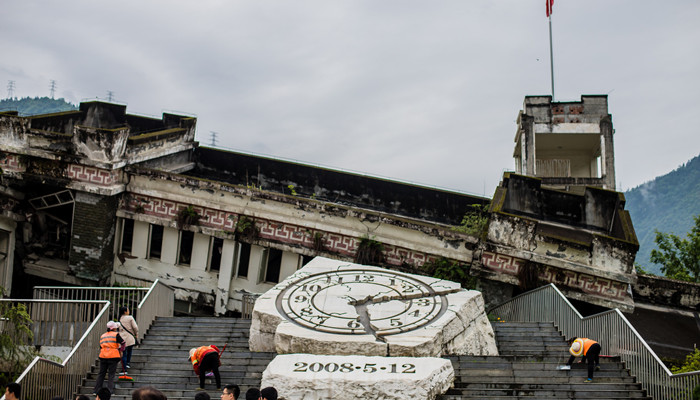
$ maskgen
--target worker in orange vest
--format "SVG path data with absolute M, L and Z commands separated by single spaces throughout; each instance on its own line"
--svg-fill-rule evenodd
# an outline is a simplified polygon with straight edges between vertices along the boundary
M 107 332 L 101 335 L 100 344 L 101 349 L 99 354 L 100 368 L 93 393 L 94 395 L 103 385 L 105 374 L 109 373 L 107 386 L 110 392 L 114 393 L 114 381 L 117 366 L 121 359 L 121 353 L 120 349 L 121 345 L 125 341 L 118 335 L 117 330 L 119 325 L 113 321 L 107 322 Z
M 567 342 L 570 347 L 569 351 L 571 355 L 564 369 L 570 369 L 575 359 L 580 356 L 582 357 L 580 364 L 587 361 L 588 367 L 588 374 L 587 378 L 584 382 L 588 383 L 592 382 L 594 370 L 600 370 L 599 360 L 599 356 L 601 349 L 601 347 L 599 343 L 593 340 L 586 338 L 573 337 Z
M 215 377 L 216 385 L 216 389 L 221 389 L 221 384 L 219 371 L 220 361 L 220 350 L 214 345 L 209 346 L 203 346 L 190 349 L 189 354 L 190 355 L 189 359 L 192 363 L 195 374 L 199 375 L 199 382 L 200 380 L 199 390 L 204 390 L 205 375 L 208 371 L 212 371 Z

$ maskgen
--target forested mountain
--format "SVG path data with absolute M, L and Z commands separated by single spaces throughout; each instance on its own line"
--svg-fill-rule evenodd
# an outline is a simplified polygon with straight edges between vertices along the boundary
M 655 230 L 667 233 L 673 233 L 684 239 L 694 224 L 693 216 L 700 214 L 700 154 L 673 171 L 625 192 L 626 201 L 626 208 L 630 213 L 640 245 L 639 251 L 635 261 L 651 273 L 662 275 L 659 265 L 653 264 L 648 260 L 652 249 L 656 248 L 655 239 Z
M 26 97 L 19 99 L 6 99 L 0 100 L 0 111 L 18 111 L 20 116 L 25 116 L 60 112 L 65 111 L 74 110 L 78 108 L 77 106 L 67 102 L 63 98 L 57 99 L 53 99 L 46 97 L 36 97 L 34 98 Z

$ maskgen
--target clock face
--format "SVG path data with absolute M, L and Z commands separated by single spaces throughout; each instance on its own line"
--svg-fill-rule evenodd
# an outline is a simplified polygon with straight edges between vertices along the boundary
M 360 269 L 349 269 L 320 273 L 306 276 L 291 284 L 279 293 L 276 302 L 277 310 L 289 320 L 299 325 L 322 332 L 338 334 L 372 334 L 378 337 L 406 332 L 428 324 L 443 313 L 447 307 L 446 297 L 436 293 L 432 287 L 414 278 L 390 271 L 384 271 Z

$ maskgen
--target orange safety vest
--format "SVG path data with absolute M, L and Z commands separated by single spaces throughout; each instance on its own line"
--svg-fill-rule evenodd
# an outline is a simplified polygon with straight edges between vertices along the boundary
M 109 331 L 101 335 L 100 342 L 101 350 L 99 354 L 99 358 L 111 359 L 112 358 L 121 358 L 119 350 L 119 343 L 117 343 L 117 332 L 113 331 Z
M 203 358 L 208 354 L 215 351 L 218 355 L 218 348 L 215 346 L 201 346 L 195 350 L 194 354 L 190 360 L 192 363 L 195 373 L 199 374 L 199 365 Z
M 581 355 L 585 356 L 592 345 L 597 343 L 596 341 L 586 338 L 577 338 L 574 342 L 574 343 L 578 342 L 580 344 L 580 348 L 578 352 L 574 352 L 571 348 L 570 353 L 575 356 L 581 356 Z

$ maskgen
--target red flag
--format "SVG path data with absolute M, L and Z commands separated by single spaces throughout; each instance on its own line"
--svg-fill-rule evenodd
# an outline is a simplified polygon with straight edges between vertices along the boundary
M 546 16 L 549 17 L 552 13 L 552 9 L 554 0 L 546 0 Z

